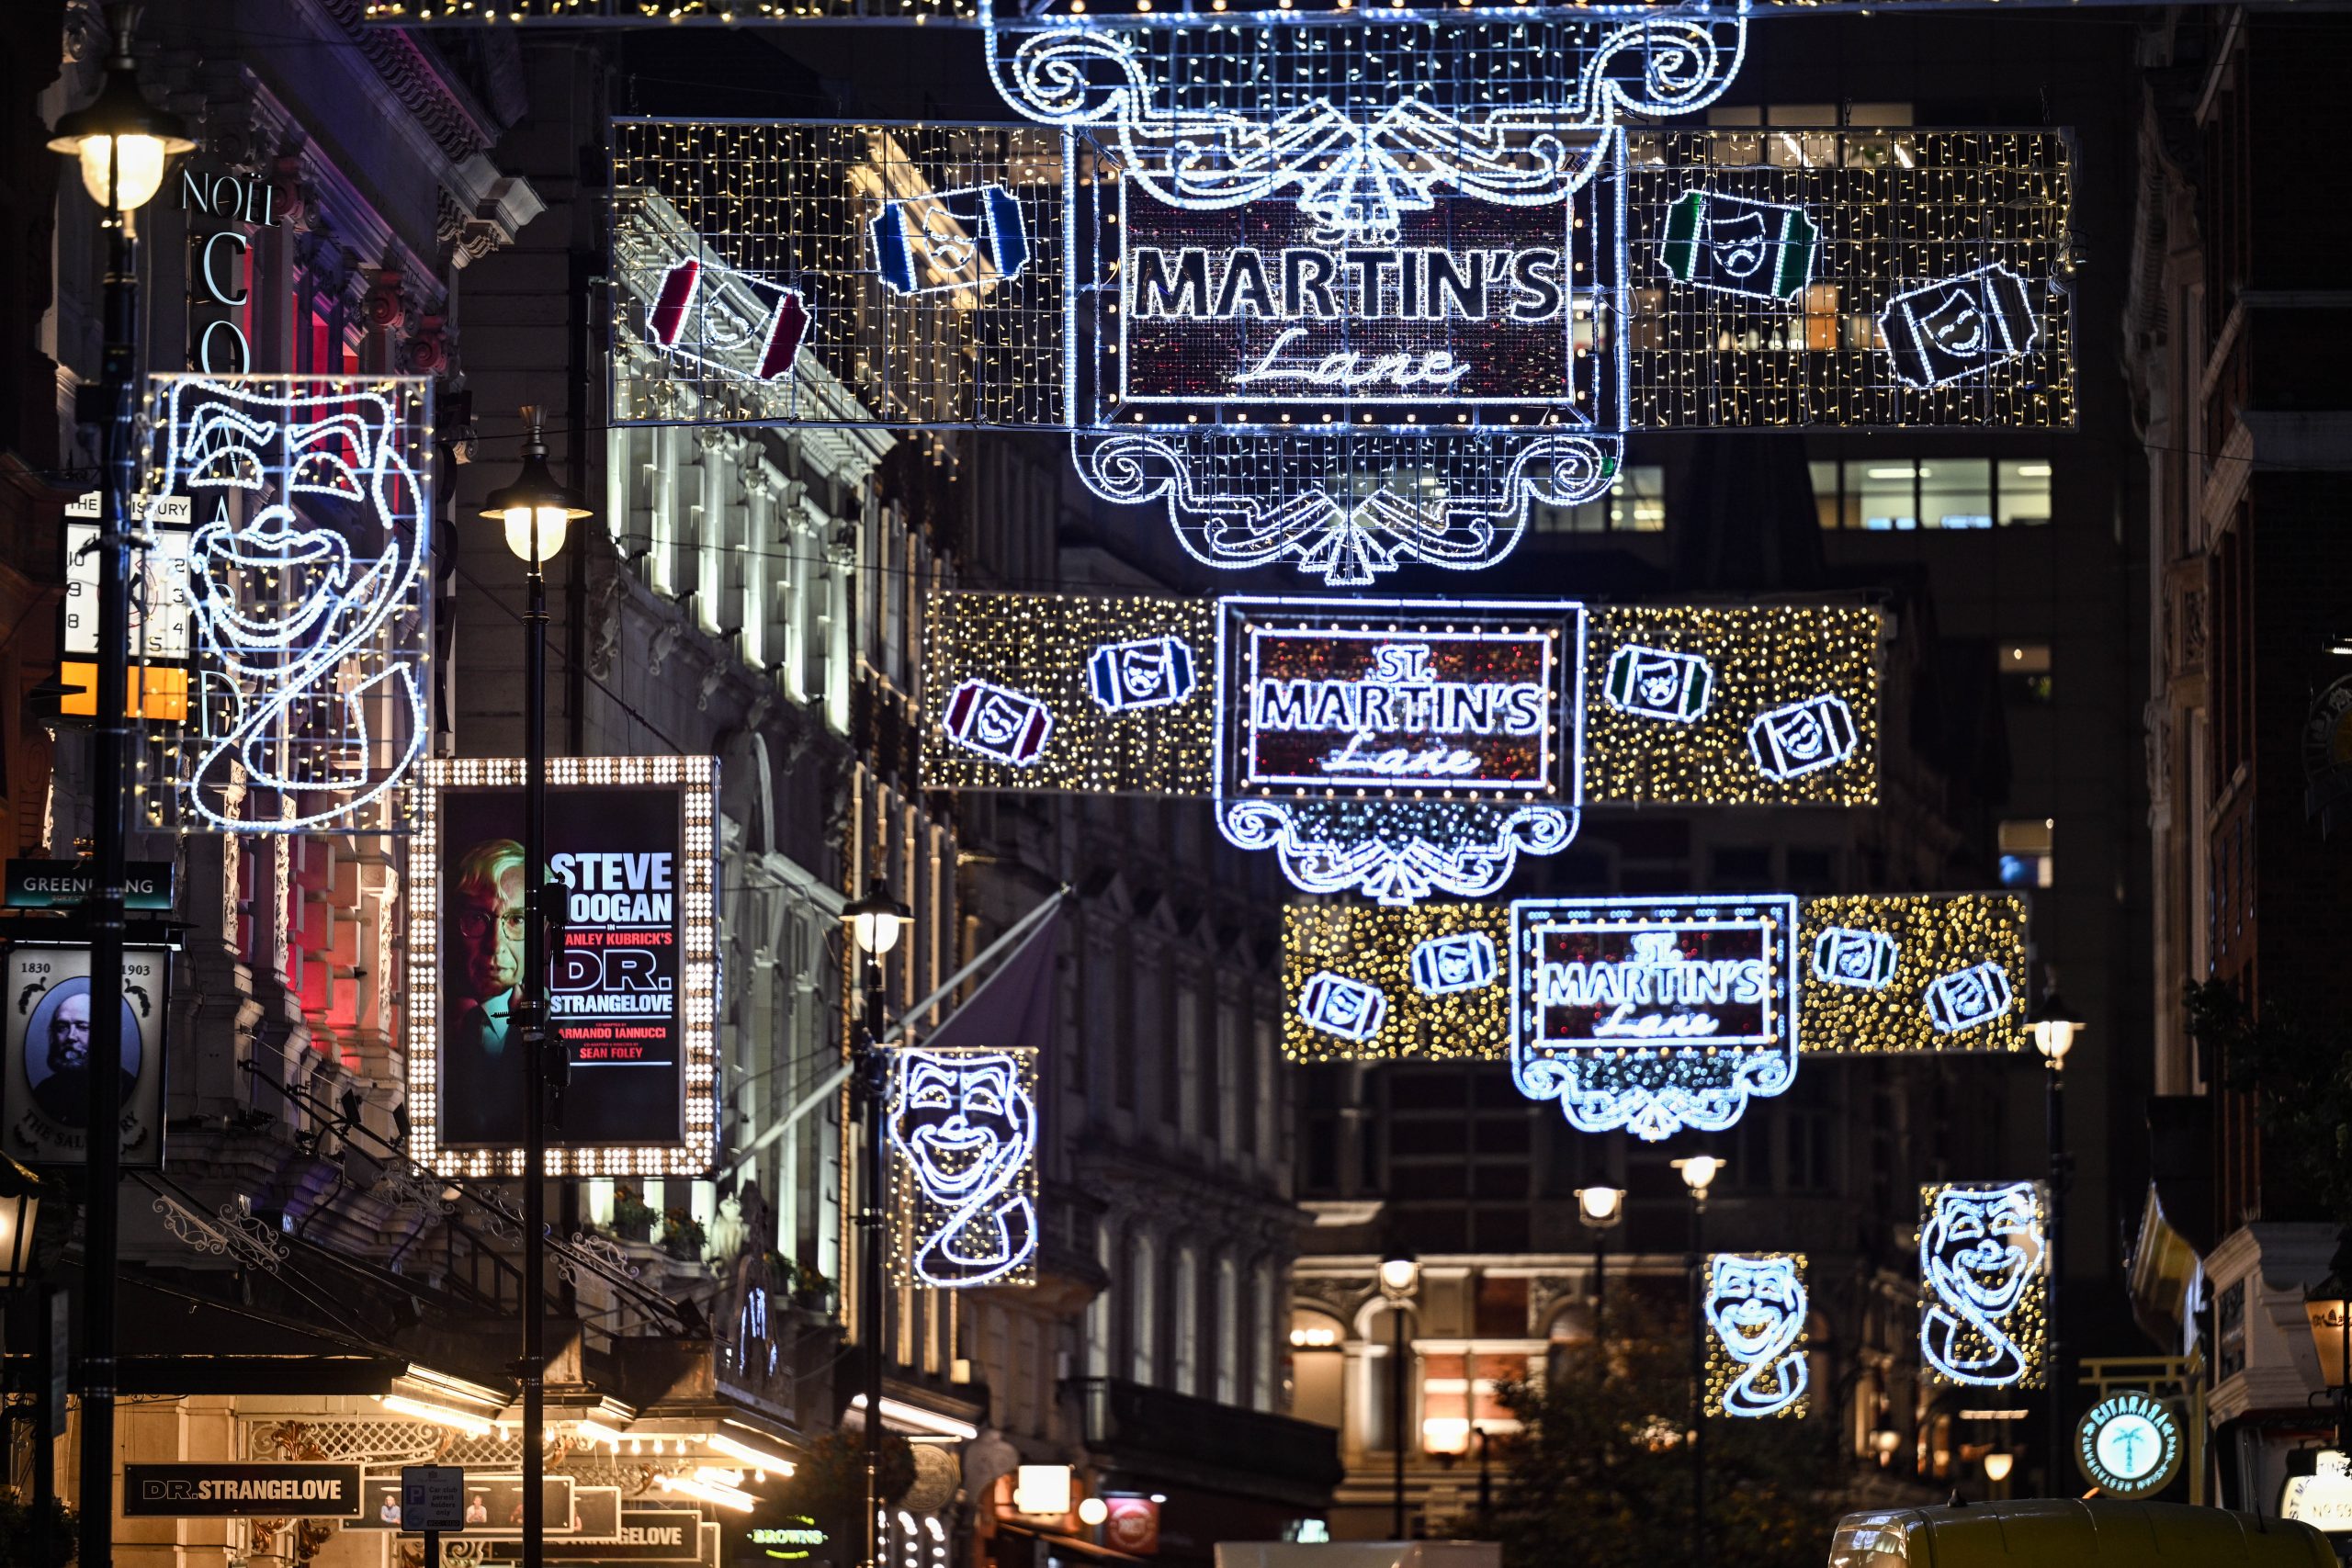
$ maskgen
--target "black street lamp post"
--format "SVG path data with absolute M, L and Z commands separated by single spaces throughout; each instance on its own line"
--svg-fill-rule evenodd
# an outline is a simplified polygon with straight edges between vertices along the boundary
M 1704 1207 L 1710 1185 L 1727 1162 L 1721 1158 L 1703 1155 L 1673 1161 L 1693 1200 L 1690 1236 L 1690 1427 L 1692 1466 L 1691 1561 L 1694 1568 L 1706 1568 L 1704 1311 L 1706 1265 L 1703 1231 Z
M 545 1206 L 548 1156 L 547 1100 L 549 1084 L 564 1076 L 548 1058 L 548 912 L 545 907 L 547 755 L 545 671 L 548 616 L 544 564 L 561 549 L 569 524 L 592 515 L 580 497 L 557 482 L 548 469 L 538 411 L 527 407 L 521 411 L 529 429 L 516 481 L 490 493 L 480 514 L 503 523 L 509 549 L 526 564 L 527 606 L 525 620 L 526 753 L 524 891 L 525 955 L 517 1002 L 509 1009 L 509 1024 L 523 1044 L 525 1097 L 523 1348 L 519 1369 L 523 1388 L 521 1561 L 524 1568 L 541 1568 L 545 1541 Z
M 137 486 L 138 459 L 132 432 L 140 365 L 134 212 L 157 194 L 170 159 L 195 147 L 174 117 L 150 107 L 139 86 L 130 42 L 136 10 L 124 6 L 115 17 L 115 45 L 99 94 L 89 107 L 61 116 L 48 146 L 78 161 L 85 187 L 105 211 L 107 258 L 102 293 L 103 344 L 98 384 L 82 389 L 76 415 L 96 428 L 99 453 L 96 689 L 91 765 L 95 891 L 86 907 L 90 945 L 82 1357 L 79 1562 L 83 1568 L 109 1568 L 114 1512 L 116 1291 L 119 1251 L 119 1080 L 125 914 L 131 552 L 135 525 L 126 514 Z
M 1623 1218 L 1624 1190 L 1605 1186 L 1577 1189 L 1579 1219 L 1594 1235 L 1593 1338 L 1596 1364 L 1603 1381 L 1608 1375 L 1607 1349 L 1605 1336 L 1605 1262 L 1607 1235 Z
M 858 1332 L 864 1402 L 865 1568 L 880 1568 L 882 1554 L 883 1355 L 886 1233 L 886 1134 L 888 1059 L 885 1053 L 885 957 L 897 943 L 910 913 L 878 880 L 842 910 L 854 948 L 863 957 L 863 1023 L 855 1077 L 858 1102 L 865 1122 L 864 1193 L 857 1217 L 861 1244 Z
M 2084 1027 L 2052 990 L 2044 995 L 2029 1026 L 2035 1046 L 2046 1064 L 2046 1129 L 2049 1166 L 2050 1206 L 2046 1220 L 2044 1266 L 2047 1283 L 2046 1328 L 2049 1382 L 2045 1463 L 2047 1495 L 2062 1495 L 2062 1461 L 2068 1449 L 2065 1392 L 2067 1384 L 2061 1325 L 2061 1298 L 2063 1271 L 2062 1223 L 2070 1162 L 2064 1145 L 2064 1066 L 2077 1035 Z
M 1408 1404 L 1407 1364 L 1409 1348 L 1406 1333 L 1406 1306 L 1418 1282 L 1419 1263 L 1408 1252 L 1392 1251 L 1378 1264 L 1378 1284 L 1389 1303 L 1392 1334 L 1391 1420 L 1393 1450 L 1393 1539 L 1401 1541 L 1408 1539 L 1407 1468 Z

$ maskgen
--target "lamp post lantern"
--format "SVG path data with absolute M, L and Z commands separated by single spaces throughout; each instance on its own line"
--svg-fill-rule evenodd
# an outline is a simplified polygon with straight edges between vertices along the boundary
M 502 523 L 509 549 L 526 564 L 528 598 L 525 620 L 526 754 L 524 888 L 525 953 L 522 978 L 508 1021 L 524 1046 L 525 1121 L 524 1201 L 522 1516 L 521 1561 L 525 1568 L 539 1568 L 544 1557 L 545 1390 L 544 1296 L 546 1166 L 548 1162 L 547 1095 L 553 1074 L 548 1059 L 546 863 L 546 710 L 545 671 L 548 616 L 544 564 L 560 551 L 569 524 L 593 515 L 582 498 L 558 482 L 548 468 L 540 412 L 526 406 L 521 412 L 527 428 L 521 470 L 513 483 L 490 492 L 480 515 Z
M 1378 1283 L 1390 1306 L 1392 1373 L 1390 1393 L 1393 1455 L 1393 1536 L 1397 1541 L 1408 1539 L 1407 1483 L 1406 1476 L 1408 1435 L 1406 1429 L 1409 1415 L 1407 1361 L 1409 1348 L 1406 1332 L 1406 1306 L 1417 1285 L 1420 1267 L 1409 1252 L 1391 1250 L 1377 1266 Z
M 865 1568 L 881 1568 L 883 1357 L 887 1168 L 884 1124 L 888 1095 L 887 1059 L 884 1054 L 885 956 L 896 946 L 912 914 L 890 894 L 887 884 L 878 880 L 843 908 L 842 918 L 854 948 L 863 957 L 863 1024 L 856 1074 L 857 1101 L 865 1120 L 864 1191 L 856 1221 L 861 1238 L 858 1334 L 864 1400 L 864 1531 Z
M 1708 1190 L 1727 1162 L 1718 1156 L 1700 1155 L 1670 1162 L 1682 1178 L 1692 1199 L 1690 1241 L 1690 1449 L 1692 1459 L 1691 1560 L 1694 1568 L 1706 1568 L 1704 1418 L 1704 1269 L 1703 1216 Z
M 2048 1495 L 2063 1495 L 2062 1463 L 2069 1447 L 2064 1395 L 2067 1386 L 2062 1334 L 2063 1218 L 2070 1162 L 2064 1149 L 2064 1067 L 2067 1057 L 2084 1026 L 2052 988 L 2044 994 L 2029 1021 L 2029 1032 L 2046 1066 L 2046 1133 L 2049 1165 L 2050 1203 L 2045 1244 L 2046 1328 L 2049 1379 L 2045 1461 Z
M 123 6 L 114 16 L 114 44 L 99 93 L 90 105 L 60 117 L 48 146 L 76 160 L 85 189 L 103 209 L 107 257 L 102 286 L 102 353 L 98 383 L 80 389 L 76 420 L 96 428 L 98 446 L 97 644 L 91 757 L 94 894 L 86 905 L 90 946 L 90 1028 L 85 1178 L 81 1390 L 79 1562 L 82 1568 L 110 1568 L 114 1508 L 116 1288 L 119 1250 L 119 1140 L 94 1134 L 115 1125 L 119 1117 L 119 1076 L 97 1066 L 120 1060 L 126 878 L 131 528 L 126 516 L 138 476 L 132 432 L 140 359 L 133 212 L 157 194 L 171 159 L 195 148 L 175 117 L 150 106 L 139 85 L 130 45 L 136 7 Z

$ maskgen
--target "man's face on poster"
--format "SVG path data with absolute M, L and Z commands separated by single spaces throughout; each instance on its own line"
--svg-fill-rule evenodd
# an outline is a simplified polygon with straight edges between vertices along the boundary
M 511 862 L 495 867 L 484 864 L 481 874 L 460 877 L 456 893 L 456 928 L 467 986 L 474 1000 L 486 1001 L 508 992 L 518 983 L 524 964 L 526 925 L 522 866 Z
M 1011 1057 L 990 1054 L 965 1059 L 942 1054 L 909 1061 L 892 1132 L 908 1156 L 927 1195 L 949 1203 L 971 1195 L 1004 1168 L 1020 1164 L 1035 1144 L 1035 1111 Z
M 87 1065 L 90 1043 L 90 1013 L 87 994 L 76 994 L 61 1000 L 50 1022 L 47 1066 L 51 1073 L 81 1069 Z

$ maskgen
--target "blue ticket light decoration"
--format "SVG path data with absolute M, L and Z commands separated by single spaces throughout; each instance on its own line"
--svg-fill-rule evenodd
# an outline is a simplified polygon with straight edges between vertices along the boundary
M 1017 277 L 1028 262 L 1029 244 L 1017 199 L 1002 186 L 989 185 L 889 200 L 868 224 L 879 277 L 896 294 L 910 295 L 961 288 L 982 292 L 999 281 Z
M 1793 1012 L 1797 1051 L 1805 1057 L 2022 1053 L 2030 1044 L 2023 1009 L 2013 999 L 2025 976 L 2030 936 L 2029 900 L 2017 893 L 1831 895 L 1798 898 Z M 1344 1040 L 1287 1025 L 1283 1044 L 1293 1060 L 1501 1059 L 1509 1053 L 1512 1027 L 1510 986 L 1471 955 L 1491 953 L 1510 941 L 1510 913 L 1504 907 L 1431 900 L 1404 910 L 1342 903 L 1294 904 L 1284 911 L 1284 987 L 1295 992 L 1308 975 L 1329 974 L 1362 983 L 1392 998 L 1379 1028 L 1360 1039 Z M 1951 996 L 1955 976 L 1969 976 L 1965 999 Z M 1950 1028 L 1963 1014 L 1973 1021 Z

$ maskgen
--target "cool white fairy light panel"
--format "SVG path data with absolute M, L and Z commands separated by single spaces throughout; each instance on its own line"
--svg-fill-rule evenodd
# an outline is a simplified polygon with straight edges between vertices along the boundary
M 1515 1083 L 1531 1100 L 1557 1100 L 1570 1125 L 1587 1133 L 1626 1129 L 1645 1140 L 1658 1141 L 1684 1129 L 1722 1132 L 1738 1121 L 1751 1099 L 1779 1095 L 1792 1083 L 1797 1067 L 1795 971 L 1796 899 L 1787 894 L 1679 899 L 1520 900 L 1510 907 L 1511 1067 Z
M 2048 1194 L 2044 1182 L 2018 1181 L 2000 1183 L 1950 1183 L 1923 1185 L 1918 1249 L 1921 1289 L 1919 1344 L 1930 1381 L 1962 1387 L 2038 1388 L 2046 1382 Z
M 886 1122 L 893 1163 L 893 1201 L 902 1250 L 897 1260 L 901 1278 L 943 1290 L 1035 1283 L 1037 1246 L 1035 1055 L 1034 1049 L 904 1047 L 888 1053 L 889 1078 Z
M 1809 1382 L 1808 1328 L 1810 1303 L 1805 1282 L 1805 1258 L 1800 1254 L 1714 1254 L 1708 1257 L 1703 1312 L 1706 1322 L 1706 1414 L 1737 1418 L 1801 1417 L 1807 1413 Z
M 187 730 L 164 749 L 186 819 L 206 830 L 262 833 L 381 829 L 401 825 L 399 790 L 428 740 L 430 599 L 424 565 L 431 547 L 429 385 L 421 378 L 374 377 L 207 377 L 169 375 L 150 378 L 146 505 L 184 504 L 189 517 L 185 575 L 192 692 Z

